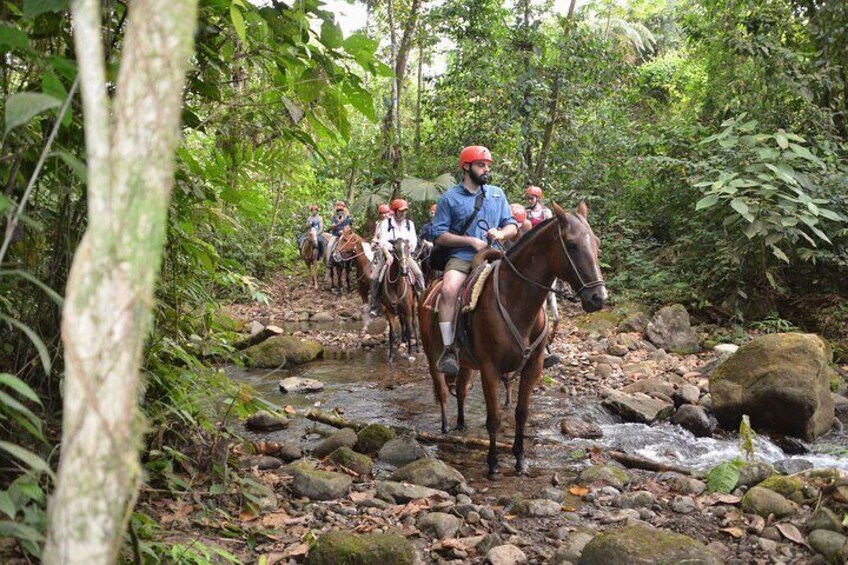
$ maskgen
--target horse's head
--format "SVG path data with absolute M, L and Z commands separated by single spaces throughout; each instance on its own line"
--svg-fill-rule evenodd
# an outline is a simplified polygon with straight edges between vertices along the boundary
M 391 252 L 395 259 L 402 274 L 405 270 L 405 259 L 409 258 L 411 254 L 410 244 L 409 241 L 403 238 L 397 238 L 390 241 L 392 248 Z
M 336 251 L 341 254 L 343 258 L 348 259 L 355 255 L 357 244 L 360 240 L 359 236 L 348 226 L 344 228 L 337 245 Z
M 564 211 L 560 206 L 552 204 L 558 223 L 560 245 L 556 245 L 552 254 L 552 263 L 557 277 L 569 283 L 581 299 L 582 308 L 589 313 L 602 309 L 607 297 L 607 293 L 599 265 L 600 240 L 596 237 L 587 219 L 588 213 L 588 206 L 581 200 L 574 215 Z
M 317 243 L 317 229 L 314 227 L 310 227 L 307 233 L 307 238 L 313 242 L 313 243 Z

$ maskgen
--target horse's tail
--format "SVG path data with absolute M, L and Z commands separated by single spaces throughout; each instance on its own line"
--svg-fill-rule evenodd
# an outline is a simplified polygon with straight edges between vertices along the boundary
M 504 254 L 503 251 L 495 249 L 484 249 L 476 254 L 473 259 L 471 267 L 472 271 L 485 262 L 498 260 L 503 258 Z

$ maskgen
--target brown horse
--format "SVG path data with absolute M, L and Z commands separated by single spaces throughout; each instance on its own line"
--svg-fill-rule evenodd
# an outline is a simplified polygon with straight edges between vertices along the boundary
M 339 239 L 336 249 L 342 260 L 353 263 L 356 269 L 357 285 L 357 291 L 365 307 L 363 311 L 367 310 L 370 288 L 370 277 L 372 264 L 368 257 L 370 250 L 370 246 L 357 234 L 350 227 L 346 227 Z
M 598 263 L 599 242 L 587 220 L 588 207 L 581 201 L 575 216 L 554 205 L 555 216 L 539 225 L 505 254 L 488 250 L 478 255 L 477 261 L 489 254 L 503 257 L 484 284 L 475 310 L 466 316 L 467 339 L 459 354 L 460 370 L 456 377 L 457 429 L 466 430 L 464 404 L 473 370 L 480 370 L 487 411 L 486 424 L 490 441 L 487 460 L 490 479 L 499 475 L 496 436 L 501 422 L 500 405 L 498 401 L 499 383 L 520 375 L 518 399 L 515 411 L 515 438 L 512 451 L 516 459 L 516 471 L 525 475 L 528 469 L 524 451 L 525 425 L 528 417 L 531 392 L 541 377 L 547 326 L 543 305 L 556 277 L 569 282 L 579 296 L 584 310 L 591 313 L 602 308 L 607 295 Z M 421 335 L 436 396 L 441 406 L 442 432 L 448 432 L 447 404 L 448 388 L 445 376 L 437 371 L 436 364 L 442 348 L 437 316 L 433 308 L 435 294 L 442 283 L 437 281 L 427 289 L 419 310 Z
M 393 362 L 397 354 L 397 340 L 404 341 L 407 345 L 407 355 L 411 354 L 413 350 L 412 340 L 415 329 L 415 296 L 413 283 L 410 279 L 410 274 L 405 266 L 405 261 L 411 261 L 410 243 L 405 239 L 399 238 L 391 241 L 393 260 L 386 270 L 380 288 L 380 298 L 388 321 L 389 331 L 389 362 Z
M 321 248 L 319 245 L 317 232 L 314 228 L 310 228 L 301 242 L 300 247 L 300 255 L 305 262 L 309 270 L 314 290 L 318 288 L 317 277 L 317 271 L 321 256 Z

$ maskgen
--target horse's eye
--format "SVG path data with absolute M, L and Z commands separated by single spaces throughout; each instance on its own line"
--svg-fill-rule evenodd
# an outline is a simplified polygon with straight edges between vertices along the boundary
M 572 242 L 568 242 L 566 245 L 567 249 L 569 250 L 576 251 L 578 248 L 576 244 Z

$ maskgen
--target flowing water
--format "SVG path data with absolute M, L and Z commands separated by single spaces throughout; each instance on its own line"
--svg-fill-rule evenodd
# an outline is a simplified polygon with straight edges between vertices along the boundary
M 252 386 L 264 400 L 279 407 L 290 405 L 301 411 L 312 407 L 329 412 L 336 411 L 349 420 L 403 426 L 435 434 L 440 432 L 440 419 L 423 353 L 415 360 L 403 359 L 389 366 L 384 348 L 374 351 L 326 352 L 325 359 L 289 370 L 244 370 L 233 367 L 226 369 L 232 378 Z M 570 398 L 551 387 L 533 394 L 527 444 L 532 476 L 549 475 L 582 458 L 594 447 L 615 449 L 673 465 L 703 471 L 740 454 L 736 434 L 721 434 L 714 438 L 698 438 L 676 425 L 663 423 L 651 426 L 622 422 L 601 407 L 598 398 Z M 813 443 L 813 453 L 798 456 L 811 462 L 817 467 L 837 467 L 848 472 L 848 442 L 842 434 L 834 430 Z M 440 457 L 459 467 L 467 477 L 482 476 L 485 470 L 483 449 L 450 448 L 443 445 L 438 448 Z M 323 438 L 319 431 L 325 426 L 297 418 L 291 429 L 255 436 L 262 439 L 297 441 L 305 450 L 313 447 Z M 566 438 L 560 433 L 558 423 L 564 416 L 575 416 L 599 424 L 605 436 L 598 440 L 577 440 Z M 484 403 L 478 377 L 467 401 L 466 416 L 470 428 L 465 434 L 486 438 Z M 279 391 L 278 381 L 291 376 L 315 379 L 325 383 L 324 391 L 308 394 L 284 394 Z M 771 462 L 791 457 L 763 436 L 756 436 L 756 456 Z M 504 425 L 498 440 L 512 441 L 513 419 L 510 409 L 503 412 Z M 512 454 L 501 452 L 502 468 L 509 469 L 512 464 Z M 455 418 L 455 400 L 451 398 L 449 412 L 452 424 Z

